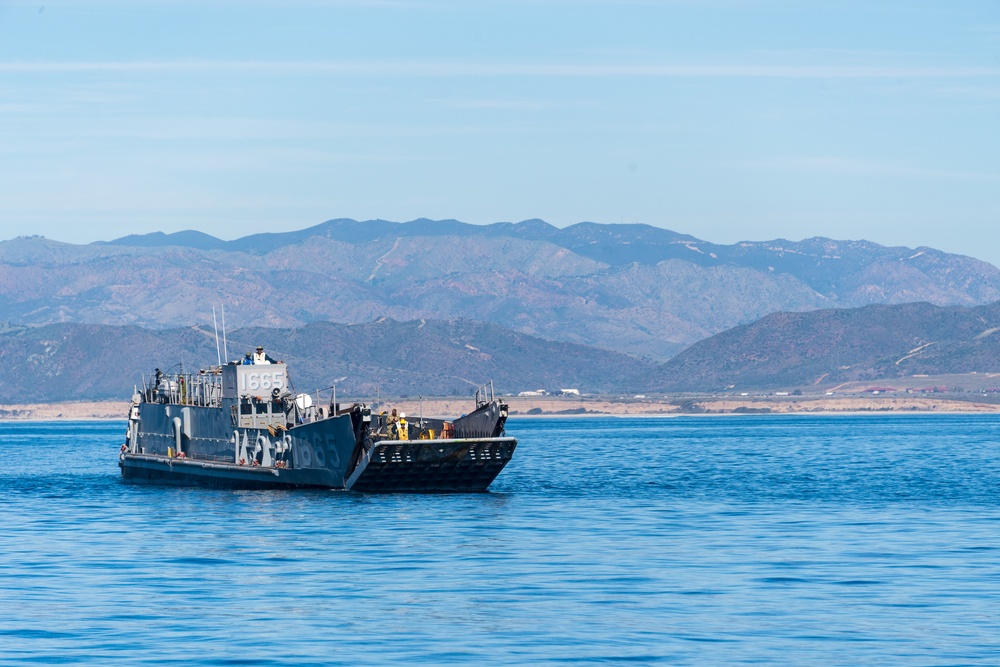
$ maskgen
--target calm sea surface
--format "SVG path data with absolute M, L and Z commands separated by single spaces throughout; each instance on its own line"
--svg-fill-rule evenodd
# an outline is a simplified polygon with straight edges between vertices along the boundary
M 116 458 L 125 423 L 0 423 L 0 663 L 175 664 L 179 665 L 550 664 L 605 663 L 704 665 L 755 663 L 798 665 L 1000 665 L 1000 419 L 993 416 L 880 416 L 510 420 L 508 432 L 521 440 L 513 461 L 485 495 L 366 495 L 337 492 L 244 492 L 126 485 L 120 481 Z

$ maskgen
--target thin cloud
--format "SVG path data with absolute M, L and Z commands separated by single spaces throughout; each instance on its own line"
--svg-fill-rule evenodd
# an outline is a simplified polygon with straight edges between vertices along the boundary
M 534 99 L 429 99 L 428 102 L 459 109 L 482 110 L 535 111 L 554 108 L 558 105 L 551 101 Z
M 832 156 L 790 156 L 744 162 L 743 166 L 755 168 L 771 168 L 795 170 L 805 170 L 855 176 L 958 180 L 963 181 L 1000 182 L 1000 174 L 996 173 L 928 168 L 899 162 Z
M 52 144 L 58 146 L 87 140 L 112 138 L 161 141 L 184 140 L 201 140 L 224 141 L 260 139 L 301 140 L 341 139 L 363 137 L 394 138 L 432 137 L 464 135 L 495 134 L 503 130 L 492 125 L 462 124 L 382 124 L 371 122 L 317 121 L 231 117 L 171 116 L 145 116 L 124 121 L 120 118 L 88 118 L 83 122 L 54 126 L 44 119 L 32 124 L 32 117 L 15 127 L 0 127 L 0 154 L 19 144 L 25 128 L 39 128 L 25 150 Z
M 1000 67 L 948 66 L 819 65 L 661 64 L 558 64 L 536 63 L 458 63 L 434 61 L 253 61 L 173 60 L 169 61 L 101 61 L 79 62 L 45 61 L 0 61 L 0 72 L 15 73 L 233 73 L 268 73 L 286 75 L 323 75 L 399 77 L 502 77 L 506 76 L 583 78 L 592 77 L 729 78 L 838 79 L 922 78 L 959 79 L 1000 77 Z

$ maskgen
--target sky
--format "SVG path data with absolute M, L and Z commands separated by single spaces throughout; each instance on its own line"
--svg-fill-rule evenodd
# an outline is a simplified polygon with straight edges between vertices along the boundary
M 540 218 L 560 227 L 583 221 L 651 224 L 719 243 L 818 236 L 943 249 L 1000 263 L 1000 1 L 816 0 L 516 0 L 494 2 L 378 0 L 208 0 L 0 1 L 0 240 L 31 233 L 78 244 L 136 233 L 198 229 L 227 240 L 262 231 L 298 230 L 332 218 L 407 220 L 452 218 L 475 224 Z

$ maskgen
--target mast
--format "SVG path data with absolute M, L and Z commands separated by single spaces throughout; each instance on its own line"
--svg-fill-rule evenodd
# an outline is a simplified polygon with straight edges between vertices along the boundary
M 217 321 L 215 308 L 213 305 L 213 321 L 215 332 L 215 337 L 216 341 L 218 362 L 219 366 L 223 365 L 222 364 L 221 359 L 221 353 L 219 345 L 219 338 L 218 323 Z
M 223 348 L 227 361 L 227 363 L 229 359 L 228 352 L 226 341 L 226 324 L 225 319 L 224 302 L 221 306 L 222 321 L 223 331 Z

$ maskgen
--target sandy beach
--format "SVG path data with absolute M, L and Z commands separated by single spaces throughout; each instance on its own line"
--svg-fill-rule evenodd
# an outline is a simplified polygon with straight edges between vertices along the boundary
M 641 399 L 619 399 L 607 397 L 506 397 L 512 417 L 566 416 L 571 417 L 618 416 L 677 416 L 687 414 L 730 414 L 863 413 L 867 412 L 988 413 L 1000 412 L 1000 405 L 981 401 L 920 396 L 780 397 L 696 397 L 687 396 Z M 81 401 L 76 402 L 14 404 L 0 405 L 0 420 L 15 421 L 87 420 L 125 420 L 128 407 L 128 401 Z M 421 415 L 453 417 L 469 412 L 473 407 L 470 398 L 437 398 L 385 400 L 382 409 L 396 409 L 414 417 Z
M 43 421 L 66 420 L 101 420 L 126 419 L 129 401 L 82 401 L 80 402 L 13 404 L 0 404 L 0 420 Z

